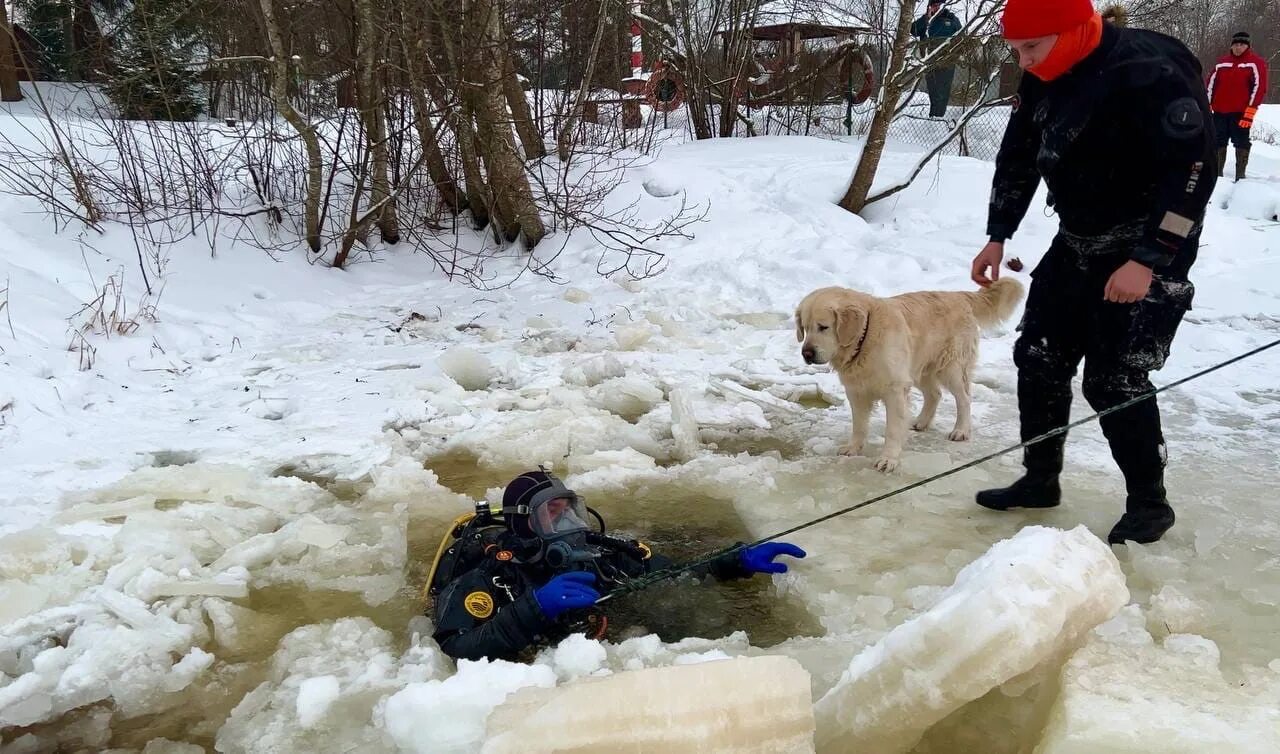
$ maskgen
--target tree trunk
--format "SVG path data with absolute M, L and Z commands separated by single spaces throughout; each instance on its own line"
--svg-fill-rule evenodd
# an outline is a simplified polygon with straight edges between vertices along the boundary
M 313 253 L 317 253 L 321 250 L 320 227 L 320 207 L 322 183 L 322 161 L 318 137 L 313 127 L 293 107 L 288 97 L 289 74 L 289 60 L 274 13 L 273 0 L 260 0 L 268 39 L 272 54 L 273 71 L 271 78 L 271 90 L 273 102 L 281 115 L 298 133 L 304 144 L 308 159 L 304 229 L 306 240 Z
M 577 97 L 568 116 L 565 120 L 557 141 L 558 156 L 561 161 L 569 161 L 573 144 L 573 133 L 581 117 L 590 85 L 597 63 L 598 55 L 608 18 L 606 6 L 603 1 L 597 11 L 597 23 Z
M 470 75 L 466 76 L 462 87 L 465 100 L 469 102 L 475 118 L 477 144 L 489 176 L 489 186 L 496 198 L 495 207 L 501 212 L 504 228 L 510 238 L 512 227 L 524 233 L 526 248 L 532 248 L 547 234 L 518 153 L 501 85 L 503 75 L 506 41 L 502 38 L 498 10 L 493 0 L 471 0 L 465 16 L 469 27 L 480 34 L 476 44 L 467 46 L 472 63 Z
M 394 201 L 385 201 L 390 194 L 388 172 L 387 127 L 382 105 L 382 90 L 378 83 L 376 68 L 378 38 L 376 31 L 371 0 L 358 0 L 357 7 L 359 15 L 358 54 L 359 77 L 359 98 L 366 137 L 372 157 L 371 204 L 375 206 L 381 202 L 386 202 L 376 218 L 382 242 L 395 245 L 399 239 L 398 220 Z
M 5 5 L 6 0 L 0 0 L 0 101 L 9 102 L 20 101 L 23 97 L 19 83 L 18 71 L 15 64 L 17 45 L 17 41 L 7 16 Z
M 459 149 L 465 185 L 465 193 L 475 229 L 479 230 L 500 220 L 496 217 L 492 193 L 483 174 L 475 146 L 476 140 L 471 111 L 462 83 L 470 69 L 459 62 L 451 32 L 457 29 L 457 24 L 447 25 L 443 23 L 443 18 L 451 18 L 450 13 L 441 9 L 437 1 L 430 5 L 432 13 L 428 25 L 436 33 L 426 46 L 439 49 L 444 61 L 443 70 L 451 75 L 454 88 L 462 98 L 462 106 L 450 108 L 446 119 L 452 130 Z M 425 82 L 433 99 L 442 103 L 451 101 L 447 84 L 440 77 L 428 74 Z M 430 58 L 422 58 L 424 63 L 431 64 Z
M 435 125 L 432 121 L 432 110 L 429 100 L 411 71 L 411 91 L 415 113 L 415 129 L 418 133 L 429 175 L 443 202 L 452 214 L 456 215 L 468 208 L 468 197 L 461 191 L 449 170 L 440 147 Z
M 537 160 L 546 156 L 546 148 L 539 128 L 533 118 L 531 110 L 523 88 L 519 81 L 514 57 L 508 50 L 504 57 L 506 65 L 503 78 L 503 86 L 506 98 L 515 122 L 515 127 L 523 148 L 526 160 Z
M 856 214 L 864 209 L 881 159 L 903 86 L 902 76 L 910 40 L 910 28 L 914 6 L 913 0 L 899 0 L 899 19 L 891 59 L 887 67 L 875 113 L 871 122 L 866 140 L 851 182 L 839 206 Z
M 439 143 L 437 128 L 433 117 L 438 107 L 443 120 L 451 108 L 444 100 L 428 98 L 428 81 L 434 84 L 429 87 L 433 97 L 439 87 L 433 65 L 427 55 L 427 35 L 424 28 L 414 24 L 408 24 L 402 15 L 400 22 L 402 49 L 404 56 L 404 68 L 408 79 L 410 94 L 414 110 L 414 126 L 419 138 L 430 179 L 450 213 L 456 215 L 468 208 L 468 199 L 450 172 Z

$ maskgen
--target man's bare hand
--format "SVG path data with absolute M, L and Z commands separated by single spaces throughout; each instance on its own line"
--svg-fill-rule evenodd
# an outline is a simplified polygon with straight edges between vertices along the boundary
M 1152 280 L 1152 269 L 1136 261 L 1129 261 L 1112 274 L 1106 286 L 1104 297 L 1107 302 L 1126 304 L 1134 303 L 1145 298 L 1149 290 Z
M 993 241 L 988 243 L 973 260 L 971 271 L 971 279 L 980 286 L 986 287 L 999 279 L 1001 263 L 1003 259 L 1003 243 Z

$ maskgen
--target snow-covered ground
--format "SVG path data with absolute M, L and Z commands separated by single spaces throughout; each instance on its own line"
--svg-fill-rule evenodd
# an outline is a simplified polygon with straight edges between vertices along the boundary
M 1028 523 L 1105 533 L 1123 510 L 1123 488 L 1095 424 L 1071 433 L 1065 504 L 1052 512 L 997 514 L 973 506 L 972 491 L 1017 473 L 1010 456 L 796 535 L 811 556 L 772 582 L 769 600 L 803 612 L 669 644 L 646 632 L 602 645 L 575 638 L 529 665 L 448 662 L 432 645 L 416 594 L 443 526 L 524 467 L 550 462 L 608 518 L 638 533 L 689 526 L 711 547 L 730 525 L 759 537 L 1013 443 L 1017 435 L 1012 322 L 985 338 L 974 393 L 975 440 L 956 445 L 939 429 L 913 435 L 900 473 L 880 476 L 865 458 L 838 457 L 850 417 L 834 375 L 801 362 L 790 313 L 809 289 L 838 283 L 882 295 L 921 289 L 969 289 L 968 264 L 982 242 L 991 164 L 952 156 L 930 166 L 914 186 L 857 218 L 835 206 L 856 161 L 858 144 L 796 136 L 675 144 L 631 171 L 610 202 L 656 218 L 686 200 L 708 210 L 689 238 L 662 242 L 668 270 L 644 282 L 596 275 L 599 250 L 586 235 L 570 238 L 555 267 L 567 285 L 526 274 L 509 287 L 480 292 L 442 280 L 425 259 L 396 248 L 342 272 L 229 244 L 188 243 L 175 249 L 154 315 L 130 335 L 92 336 L 93 369 L 68 349 L 76 313 L 121 269 L 128 315 L 139 312 L 135 251 L 125 230 L 57 232 L 32 200 L 0 195 L 0 641 L 0 744 L 5 752 L 46 751 L 56 743 L 138 750 L 160 737 L 222 751 L 478 751 L 487 713 L 516 687 L 554 685 L 581 675 L 758 653 L 790 654 L 810 672 L 818 700 L 860 650 L 933 605 L 963 567 Z M 1222 685 L 1225 702 L 1261 705 L 1251 724 L 1267 727 L 1280 668 L 1280 503 L 1276 502 L 1279 353 L 1269 352 L 1163 395 L 1176 528 L 1156 546 L 1117 548 L 1133 607 L 1098 633 L 1047 691 L 1000 689 L 936 724 L 914 751 L 1016 751 L 1039 740 L 1048 698 L 1083 699 L 1052 718 L 1059 732 L 1097 730 L 1111 693 L 1134 718 L 1161 722 L 1162 744 L 1179 736 L 1178 706 L 1138 692 Z M 1198 292 L 1159 385 L 1276 338 L 1280 328 L 1280 146 L 1258 142 L 1247 181 L 1218 187 L 1194 277 Z M 1039 203 L 1007 250 L 1032 269 L 1056 228 Z M 697 448 L 672 433 L 672 407 L 689 402 L 701 429 Z M 889 152 L 879 180 L 888 182 L 912 165 L 907 148 Z M 1258 128 L 1280 129 L 1280 107 L 1266 107 Z M 524 263 L 514 249 L 502 264 L 514 274 Z M 945 400 L 936 426 L 946 427 L 953 406 Z M 0 127 L 32 116 L 0 114 Z M 156 742 L 147 752 L 185 750 Z

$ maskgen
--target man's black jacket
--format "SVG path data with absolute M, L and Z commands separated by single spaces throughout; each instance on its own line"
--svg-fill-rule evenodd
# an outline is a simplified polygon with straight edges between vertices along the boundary
M 1078 236 L 1140 238 L 1129 250 L 1129 257 L 1158 270 L 1178 260 L 1183 270 L 1193 261 L 1205 210 L 1216 181 L 1213 126 L 1199 62 L 1180 41 L 1159 33 L 1104 24 L 1101 46 L 1063 76 L 1048 83 L 1024 73 L 998 156 L 989 209 L 988 235 L 999 242 L 1011 237 L 1027 212 L 1042 177 L 1049 189 L 1049 202 L 1059 216 L 1062 229 Z

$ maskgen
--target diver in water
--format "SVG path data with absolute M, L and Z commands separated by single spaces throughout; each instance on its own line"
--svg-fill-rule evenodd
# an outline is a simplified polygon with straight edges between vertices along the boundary
M 426 587 L 434 599 L 435 641 L 454 659 L 516 659 L 523 651 L 581 632 L 598 639 L 604 635 L 608 619 L 595 604 L 602 594 L 632 579 L 671 566 L 671 562 L 640 542 L 605 535 L 603 519 L 552 473 L 540 470 L 523 473 L 506 486 L 499 520 L 482 501 L 474 515 L 457 520 L 441 546 Z M 770 542 L 730 552 L 693 573 L 723 579 L 745 578 L 758 573 L 786 573 L 787 565 L 773 562 L 780 554 L 803 558 L 806 552 L 791 543 Z M 597 519 L 598 528 L 587 524 L 590 517 Z

